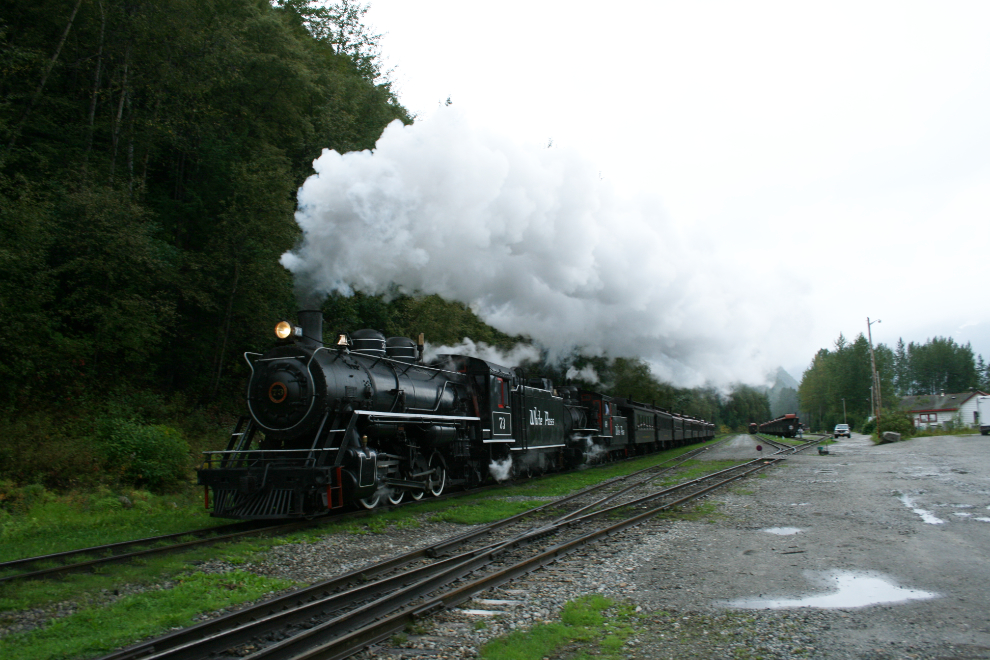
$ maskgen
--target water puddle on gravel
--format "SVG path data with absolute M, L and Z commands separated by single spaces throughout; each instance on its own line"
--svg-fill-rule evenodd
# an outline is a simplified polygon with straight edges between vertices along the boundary
M 817 576 L 822 583 L 836 590 L 820 594 L 812 594 L 796 598 L 747 598 L 720 602 L 722 606 L 745 609 L 785 609 L 807 607 L 828 609 L 841 608 L 855 608 L 881 604 L 901 603 L 913 600 L 923 600 L 938 597 L 936 593 L 900 587 L 881 575 L 877 574 L 842 571 Z
M 761 530 L 761 531 L 772 534 L 784 536 L 785 535 L 791 535 L 799 533 L 802 531 L 800 528 L 792 527 L 774 527 Z
M 946 521 L 939 518 L 929 511 L 916 507 L 914 502 L 908 495 L 904 494 L 899 497 L 902 502 L 915 513 L 920 516 L 925 523 L 934 525 L 945 524 Z

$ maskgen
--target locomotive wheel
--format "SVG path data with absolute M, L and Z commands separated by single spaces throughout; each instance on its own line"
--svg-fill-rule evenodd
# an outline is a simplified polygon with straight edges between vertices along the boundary
M 443 492 L 446 485 L 446 468 L 442 457 L 436 450 L 431 456 L 429 463 L 430 469 L 436 470 L 437 474 L 430 478 L 428 485 L 428 490 L 433 497 L 439 497 Z
M 376 493 L 368 498 L 358 499 L 359 504 L 362 508 L 370 510 L 376 508 L 379 504 L 381 497 L 378 493 Z
M 404 499 L 405 491 L 400 490 L 398 491 L 391 491 L 387 497 L 389 504 L 393 505 L 397 505 L 401 503 Z

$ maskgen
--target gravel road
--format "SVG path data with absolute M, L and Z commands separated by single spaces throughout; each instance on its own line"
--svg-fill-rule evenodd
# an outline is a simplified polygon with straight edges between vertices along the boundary
M 382 645 L 364 657 L 423 658 L 472 657 L 485 639 L 541 621 L 553 621 L 566 600 L 595 591 L 636 604 L 644 615 L 639 632 L 627 645 L 629 658 L 990 658 L 990 441 L 980 436 L 919 438 L 893 445 L 873 446 L 867 436 L 855 435 L 830 446 L 829 456 L 811 450 L 790 458 L 763 478 L 749 478 L 730 491 L 714 495 L 715 512 L 703 521 L 655 521 L 488 594 L 463 610 L 440 614 L 425 635 L 413 636 L 400 649 Z M 705 457 L 710 460 L 757 457 L 755 438 L 738 435 Z

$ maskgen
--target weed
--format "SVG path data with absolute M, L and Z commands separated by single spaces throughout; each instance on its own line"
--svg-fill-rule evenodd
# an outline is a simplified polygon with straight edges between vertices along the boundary
M 560 623 L 538 624 L 526 631 L 516 631 L 506 636 L 491 640 L 481 648 L 481 657 L 486 660 L 521 660 L 538 659 L 554 654 L 563 647 L 579 643 L 589 647 L 589 653 L 596 656 L 615 657 L 635 630 L 631 624 L 638 618 L 631 606 L 621 605 L 599 594 L 591 594 L 567 603 L 562 611 Z M 587 657 L 583 653 L 575 657 Z
M 416 623 L 410 623 L 405 626 L 405 632 L 411 635 L 423 635 L 427 634 L 428 630 L 420 624 Z

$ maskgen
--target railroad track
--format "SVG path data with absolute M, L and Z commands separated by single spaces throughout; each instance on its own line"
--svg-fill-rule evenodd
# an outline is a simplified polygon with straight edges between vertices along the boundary
M 771 437 L 761 434 L 760 437 L 762 441 L 778 450 L 776 453 L 784 453 L 793 454 L 804 450 L 812 446 L 818 445 L 822 439 L 813 439 L 798 445 L 793 445 L 781 442 Z
M 53 578 L 69 573 L 92 569 L 104 565 L 129 561 L 141 557 L 172 553 L 194 547 L 235 540 L 242 537 L 270 533 L 284 533 L 296 527 L 302 527 L 301 523 L 276 524 L 251 521 L 134 540 L 16 560 L 0 563 L 0 584 L 21 580 Z M 39 565 L 54 562 L 58 564 L 39 569 Z M 4 575 L 7 571 L 17 571 Z
M 454 607 L 485 591 L 552 562 L 584 546 L 783 460 L 777 457 L 755 460 L 666 488 L 631 496 L 636 489 L 647 489 L 662 470 L 642 471 L 633 475 L 625 487 L 611 493 L 601 493 L 614 483 L 596 486 L 533 511 L 465 534 L 349 573 L 224 616 L 105 656 L 102 660 L 189 658 L 194 657 L 246 657 L 252 660 L 278 660 L 290 658 L 342 658 L 402 630 L 408 624 L 443 609 Z M 523 517 L 538 515 L 540 520 L 506 534 L 504 529 Z M 553 507 L 564 510 L 550 520 L 544 517 Z M 595 500 L 577 505 L 596 492 Z
M 373 511 L 360 510 L 309 520 L 298 520 L 286 523 L 276 523 L 253 521 L 243 522 L 80 549 L 40 556 L 24 558 L 0 563 L 0 585 L 22 580 L 51 579 L 71 573 L 91 570 L 107 565 L 131 561 L 135 559 L 184 551 L 198 547 L 233 541 L 246 537 L 261 535 L 278 535 L 315 527 L 326 523 L 374 515 Z M 685 453 L 672 461 L 686 460 L 709 448 L 703 447 Z M 467 491 L 474 493 L 501 487 L 505 484 L 496 484 Z M 464 491 L 443 494 L 439 499 L 446 499 L 464 495 Z M 390 509 L 395 507 L 379 507 L 383 509 Z M 657 468 L 647 468 L 644 472 Z

